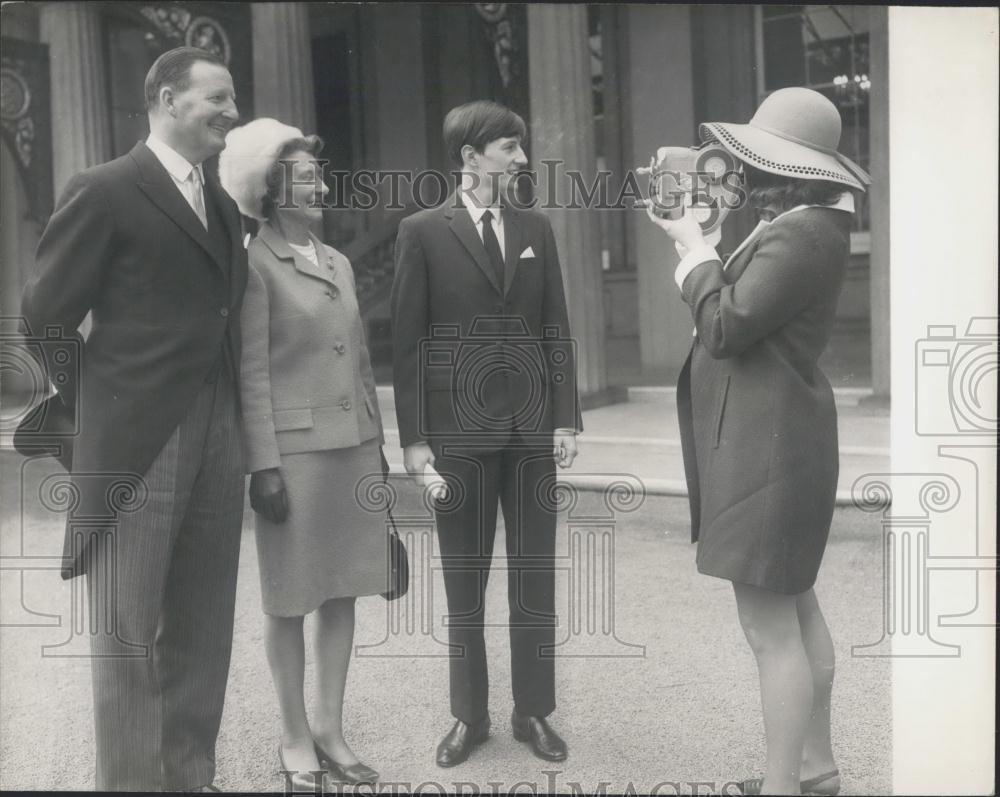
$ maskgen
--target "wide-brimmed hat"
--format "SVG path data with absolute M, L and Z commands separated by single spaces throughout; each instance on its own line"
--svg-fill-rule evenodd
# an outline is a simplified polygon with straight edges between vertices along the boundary
M 259 118 L 232 130 L 226 135 L 226 145 L 219 158 L 219 177 L 221 185 L 236 203 L 241 213 L 260 221 L 264 221 L 263 200 L 267 190 L 267 175 L 283 146 L 290 141 L 305 138 L 300 129 L 282 123 L 272 118 Z
M 765 98 L 748 124 L 706 123 L 700 125 L 699 132 L 702 142 L 717 141 L 737 158 L 762 171 L 800 179 L 825 180 L 841 183 L 863 191 L 872 180 L 865 170 L 837 151 L 841 134 L 841 118 L 836 106 L 825 96 L 813 90 L 799 87 L 778 89 Z

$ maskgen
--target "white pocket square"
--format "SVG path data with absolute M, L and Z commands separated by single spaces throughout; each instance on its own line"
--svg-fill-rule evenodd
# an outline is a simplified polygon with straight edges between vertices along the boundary
M 534 258 L 535 254 L 531 246 L 529 246 L 520 254 L 519 259 Z

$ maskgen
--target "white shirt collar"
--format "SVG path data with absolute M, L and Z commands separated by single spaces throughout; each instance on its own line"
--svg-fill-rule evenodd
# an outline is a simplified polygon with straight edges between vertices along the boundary
M 160 139 L 151 133 L 146 141 L 147 145 L 175 181 L 182 183 L 188 180 L 192 169 L 197 169 L 204 184 L 204 176 L 201 164 L 192 164 L 175 150 Z
M 738 254 L 743 251 L 750 242 L 754 240 L 761 231 L 775 222 L 779 219 L 792 213 L 812 207 L 830 208 L 853 213 L 855 212 L 854 196 L 851 192 L 845 191 L 840 195 L 835 203 L 831 205 L 800 205 L 779 214 L 769 221 L 761 219 L 751 232 L 732 253 L 727 259 L 724 265 L 725 269 L 733 262 Z
M 853 194 L 849 191 L 844 191 L 833 205 L 800 205 L 790 209 L 776 216 L 770 223 L 777 221 L 780 218 L 789 214 L 811 207 L 822 207 L 845 211 L 851 213 L 855 213 L 855 204 Z
M 463 204 L 468 211 L 474 224 L 478 227 L 483 214 L 487 209 L 491 210 L 495 221 L 498 226 L 502 220 L 500 205 L 494 205 L 487 208 L 478 206 L 472 199 L 467 192 L 459 188 L 458 192 Z

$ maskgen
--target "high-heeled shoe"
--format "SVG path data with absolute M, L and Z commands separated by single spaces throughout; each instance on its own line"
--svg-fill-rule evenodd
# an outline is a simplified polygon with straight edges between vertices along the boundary
M 278 752 L 281 769 L 278 773 L 286 779 L 286 786 L 290 786 L 292 791 L 323 792 L 323 771 L 309 772 L 292 771 L 287 766 L 284 759 L 282 746 L 279 742 Z M 317 784 L 317 775 L 321 780 Z
M 802 795 L 819 795 L 823 797 L 835 797 L 840 793 L 840 782 L 826 788 L 819 788 L 823 784 L 839 776 L 839 770 L 835 770 L 800 782 L 800 791 Z M 763 778 L 755 778 L 742 781 L 740 785 L 741 793 L 745 795 L 762 795 Z
M 836 797 L 840 791 L 840 786 L 839 779 L 836 783 L 825 788 L 819 788 L 823 784 L 836 778 L 839 778 L 839 770 L 834 770 L 800 782 L 800 789 L 803 795 L 810 794 L 825 797 Z
M 338 763 L 314 740 L 314 746 L 318 760 L 333 780 L 351 785 L 367 784 L 372 785 L 378 783 L 379 773 L 370 767 L 360 762 L 350 765 L 342 765 Z

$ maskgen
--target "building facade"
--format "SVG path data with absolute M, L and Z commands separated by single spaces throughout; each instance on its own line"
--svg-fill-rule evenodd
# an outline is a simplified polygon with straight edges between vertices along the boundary
M 646 163 L 659 145 L 694 145 L 700 121 L 746 121 L 767 93 L 787 85 L 808 85 L 828 95 L 841 111 L 844 127 L 841 150 L 871 171 L 875 182 L 856 219 L 850 268 L 825 366 L 834 386 L 869 388 L 877 398 L 889 398 L 887 10 L 863 6 L 697 6 L 638 4 L 565 5 L 484 3 L 450 4 L 47 2 L 3 6 L 2 311 L 8 333 L 17 316 L 22 286 L 32 271 L 34 248 L 55 199 L 73 173 L 126 152 L 147 133 L 142 86 L 146 70 L 162 51 L 181 44 L 205 47 L 225 58 L 233 75 L 242 119 L 269 115 L 324 137 L 332 190 L 342 206 L 325 212 L 323 236 L 352 259 L 376 369 L 383 382 L 390 377 L 391 340 L 388 312 L 396 225 L 416 207 L 405 185 L 396 204 L 386 182 L 373 186 L 381 198 L 369 210 L 350 207 L 351 189 L 334 175 L 369 170 L 448 171 L 440 125 L 446 110 L 469 99 L 494 98 L 519 111 L 529 124 L 526 150 L 538 174 L 537 196 L 550 196 L 557 175 L 538 165 L 555 159 L 589 185 L 605 171 L 608 197 L 621 195 L 629 169 Z M 580 364 L 580 388 L 596 402 L 615 385 L 674 383 L 690 344 L 690 316 L 672 281 L 677 254 L 639 209 L 548 209 L 556 233 Z M 727 221 L 722 249 L 732 249 L 755 223 L 742 212 Z M 5 379 L 5 392 L 19 387 L 17 375 Z

